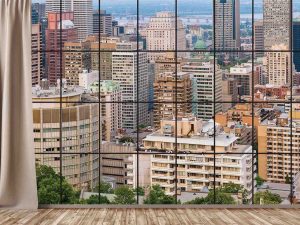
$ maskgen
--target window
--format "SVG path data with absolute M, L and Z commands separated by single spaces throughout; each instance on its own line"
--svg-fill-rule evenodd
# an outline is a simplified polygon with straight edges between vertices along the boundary
M 199 203 L 220 204 L 218 193 L 225 192 L 231 204 L 269 204 L 270 195 L 275 203 L 291 204 L 297 202 L 300 164 L 300 153 L 297 146 L 300 128 L 300 82 L 299 37 L 300 23 L 297 19 L 300 9 L 300 5 L 291 1 L 227 0 L 166 0 L 164 5 L 157 0 L 96 0 L 35 0 L 32 5 L 32 83 L 35 151 L 38 165 L 44 165 L 66 179 L 57 179 L 61 189 L 58 194 L 59 202 L 48 201 L 42 203 L 79 203 L 79 198 L 74 202 L 63 202 L 62 193 L 67 181 L 71 195 L 77 196 L 76 191 L 91 192 L 98 197 L 96 202 L 85 199 L 81 201 L 102 204 L 152 204 L 149 194 L 162 191 L 170 204 Z M 124 203 L 117 195 L 122 192 L 128 197 Z M 195 197 L 204 196 L 201 201 Z M 240 192 L 246 193 L 240 198 Z

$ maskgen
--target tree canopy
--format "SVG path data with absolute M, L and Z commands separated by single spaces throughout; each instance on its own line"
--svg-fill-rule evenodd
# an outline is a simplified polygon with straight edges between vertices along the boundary
M 79 203 L 79 193 L 75 191 L 73 187 L 67 182 L 64 176 L 61 176 L 55 172 L 53 168 L 45 165 L 37 165 L 36 168 L 37 185 L 38 193 L 38 199 L 40 204 L 60 204 L 58 203 L 70 204 Z
M 153 185 L 151 188 L 150 192 L 146 199 L 144 200 L 144 204 L 176 204 L 176 199 L 172 196 L 166 195 L 164 190 L 158 185 Z

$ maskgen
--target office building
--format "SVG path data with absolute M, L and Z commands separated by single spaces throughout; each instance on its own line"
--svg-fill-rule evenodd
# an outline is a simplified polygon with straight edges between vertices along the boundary
M 151 17 L 147 29 L 146 27 L 146 32 L 147 50 L 175 50 L 176 45 L 175 44 L 175 35 L 177 35 L 177 50 L 186 50 L 185 29 L 182 22 L 178 17 L 177 22 L 177 29 L 175 32 L 175 27 L 176 21 L 175 14 L 171 12 L 158 12 L 155 16 Z M 165 53 L 161 53 L 157 52 L 153 53 L 153 52 L 148 54 L 148 58 L 155 61 L 157 57 L 165 55 Z M 182 56 L 182 53 L 178 53 L 178 56 Z
M 48 103 L 33 103 L 34 148 L 36 153 L 44 153 L 42 154 L 36 154 L 36 163 L 51 166 L 58 174 L 60 171 L 60 163 L 62 163 L 62 174 L 70 184 L 79 190 L 85 187 L 95 188 L 98 181 L 98 175 L 99 159 L 97 154 L 77 154 L 80 153 L 96 153 L 99 149 L 99 113 L 97 104 L 80 104 L 68 102 L 70 99 L 80 101 L 84 90 L 80 88 L 72 88 L 67 86 L 63 80 L 64 88 L 63 96 L 61 100 L 69 103 L 64 103 L 60 109 L 60 103 L 54 102 L 61 98 L 59 90 L 60 87 L 59 80 L 56 87 L 49 87 L 48 81 L 43 80 L 42 86 L 37 86 L 32 89 L 33 97 L 33 101 L 44 101 Z M 62 110 L 62 123 L 60 127 L 60 110 Z M 60 135 L 60 129 L 62 129 L 62 138 Z M 71 153 L 60 155 L 60 152 L 67 153 Z
M 112 80 L 120 83 L 120 87 L 122 94 L 122 101 L 129 101 L 129 103 L 123 103 L 122 106 L 123 128 L 136 129 L 138 125 L 143 124 L 145 125 L 148 124 L 148 104 L 146 103 L 148 100 L 148 77 L 147 52 L 139 52 L 139 65 L 137 65 L 137 52 L 124 52 L 127 50 L 134 50 L 138 47 L 136 42 L 126 42 L 122 43 L 117 43 L 117 50 L 124 50 L 121 52 L 112 52 Z M 135 102 L 143 102 L 138 104 Z M 137 110 L 140 112 L 137 115 Z
M 187 72 L 191 74 L 192 84 L 192 102 L 193 100 L 192 109 L 193 113 L 195 114 L 198 119 L 208 120 L 212 119 L 215 113 L 222 111 L 222 71 L 218 68 L 214 71 L 215 68 L 213 62 L 192 62 L 182 66 L 182 71 Z M 214 105 L 214 99 L 216 102 Z
M 176 74 L 171 72 L 167 72 L 156 75 L 153 87 L 154 91 L 154 109 L 153 116 L 154 124 L 155 128 L 159 128 L 161 119 L 169 119 L 176 118 L 176 116 L 183 115 L 187 113 L 191 113 L 192 109 L 191 83 L 190 74 L 186 73 L 180 72 Z
M 107 11 L 104 10 L 99 10 L 101 11 L 94 12 L 93 15 L 93 33 L 96 34 L 104 34 L 108 36 L 112 36 L 112 15 L 105 12 Z
M 254 71 L 252 71 L 252 64 L 250 63 L 244 63 L 242 64 L 231 67 L 229 73 L 226 73 L 226 77 L 231 79 L 235 79 L 237 82 L 239 87 L 238 92 L 239 96 L 248 95 L 252 95 L 252 85 L 254 82 L 254 86 L 255 85 L 259 83 L 259 74 L 257 70 L 256 71 L 254 66 Z
M 291 23 L 290 18 L 290 14 L 293 12 L 290 12 L 290 8 L 291 0 L 263 0 L 263 15 L 264 37 L 264 50 L 271 50 L 273 45 L 278 45 L 283 44 L 287 46 L 287 49 L 290 49 L 290 27 Z
M 32 24 L 31 41 L 32 55 L 31 53 L 32 61 L 31 59 L 32 65 L 32 75 L 31 73 L 32 81 L 32 86 L 34 86 L 40 83 L 41 77 L 42 66 L 41 62 L 42 60 L 41 45 L 41 41 L 40 24 Z
M 293 50 L 295 50 L 297 51 L 293 52 L 293 62 L 295 66 L 295 70 L 298 72 L 300 72 L 300 39 L 300 20 L 298 21 L 293 21 Z
M 254 22 L 254 50 L 257 51 L 262 51 L 260 52 L 255 52 L 255 58 L 259 57 L 263 57 L 264 55 L 264 51 L 263 53 L 264 47 L 264 27 L 263 20 L 258 20 Z
M 44 3 L 32 3 L 32 10 L 35 10 L 37 12 L 38 16 L 38 21 L 39 21 L 44 18 L 46 17 L 46 4 Z
M 48 13 L 48 27 L 45 32 L 46 32 L 46 50 L 50 51 L 46 55 L 47 74 L 50 84 L 55 84 L 58 78 L 59 80 L 65 71 L 63 70 L 61 71 L 62 64 L 61 60 L 62 56 L 60 54 L 60 50 L 64 48 L 64 43 L 69 42 L 73 42 L 77 41 L 77 30 L 74 26 L 73 22 L 73 13 L 62 13 L 62 25 L 60 25 L 60 13 L 54 13 L 50 12 L 52 13 Z M 62 30 L 59 30 L 61 26 Z
M 239 50 L 241 45 L 240 40 L 240 0 L 215 0 L 215 19 L 214 23 L 215 27 L 215 45 L 216 49 L 221 50 Z
M 74 14 L 74 20 L 73 20 L 75 28 L 79 29 L 78 30 L 78 36 L 79 40 L 84 40 L 88 35 L 93 33 L 93 1 L 91 0 L 46 0 L 46 13 L 53 12 L 60 12 L 60 4 L 62 4 L 62 12 L 73 12 Z M 61 3 L 59 2 L 62 1 Z
M 69 12 L 73 11 L 72 8 L 72 0 L 46 0 L 46 4 L 45 8 L 46 12 L 46 16 L 48 16 L 48 13 L 51 12 L 60 12 L 60 9 L 63 12 Z

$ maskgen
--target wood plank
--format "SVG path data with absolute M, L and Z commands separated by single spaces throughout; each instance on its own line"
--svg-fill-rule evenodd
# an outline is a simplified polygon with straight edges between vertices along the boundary
M 223 225 L 227 224 L 236 225 L 240 224 L 251 225 L 259 225 L 263 224 L 268 225 L 279 225 L 283 224 L 292 225 L 300 224 L 300 209 L 194 209 L 130 209 L 104 209 L 92 208 L 90 209 L 43 209 L 35 211 L 21 210 L 0 210 L 0 224 L 10 225 L 17 224 L 39 224 L 43 225 L 54 224 L 60 225 L 87 224 L 95 225 L 99 224 L 130 225 L 146 225 L 150 224 L 159 225 L 181 225 L 185 224 L 200 225 L 207 225 L 211 224 L 218 225 Z

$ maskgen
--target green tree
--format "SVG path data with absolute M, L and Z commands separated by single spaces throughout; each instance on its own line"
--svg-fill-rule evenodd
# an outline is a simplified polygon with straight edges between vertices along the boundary
M 256 192 L 254 195 L 254 204 L 280 204 L 282 201 L 281 197 L 277 194 L 274 194 L 267 190 L 267 191 L 260 192 Z
M 230 193 L 225 193 L 218 189 L 219 188 L 215 189 L 215 193 L 214 194 L 214 190 L 210 190 L 207 196 L 205 197 L 198 197 L 186 203 L 187 204 L 234 204 L 236 203 L 234 199 L 231 195 Z
M 99 196 L 97 195 L 92 195 L 86 200 L 86 204 L 110 204 L 110 202 L 106 196 L 100 195 L 100 199 L 99 200 Z M 100 202 L 98 201 L 100 200 Z
M 138 194 L 136 195 L 143 196 L 145 195 L 145 192 L 143 188 L 141 187 L 137 187 L 139 188 L 135 188 L 134 191 L 134 192 Z
M 110 183 L 102 181 L 100 181 L 100 184 L 96 186 L 95 190 L 94 191 L 102 193 L 110 193 L 110 194 L 114 192 Z
M 208 194 L 205 198 L 206 204 L 234 204 L 236 203 L 234 199 L 231 195 L 230 193 L 225 193 L 220 190 L 221 189 L 216 189 L 215 192 L 215 194 L 213 190 L 210 190 Z
M 134 143 L 134 141 L 132 137 L 125 136 L 119 139 L 120 144 L 121 143 Z
M 259 187 L 260 186 L 266 181 L 259 176 L 256 176 L 255 181 L 256 179 L 256 183 Z
M 144 200 L 144 204 L 176 204 L 176 199 L 172 196 L 166 195 L 164 190 L 158 185 L 153 185 L 151 188 L 150 192 L 146 199 Z
M 76 192 L 70 184 L 66 181 L 65 177 L 61 176 L 55 172 L 53 168 L 45 165 L 37 165 L 36 168 L 37 184 L 38 194 L 39 204 L 57 204 L 62 203 L 66 204 L 68 203 L 70 204 L 79 203 L 79 197 L 78 192 Z M 62 193 L 62 198 L 60 202 L 60 196 Z
M 114 193 L 115 195 L 113 203 L 116 204 L 134 204 L 136 202 L 135 198 L 135 194 L 133 190 L 128 186 L 127 185 L 123 185 L 115 189 Z

